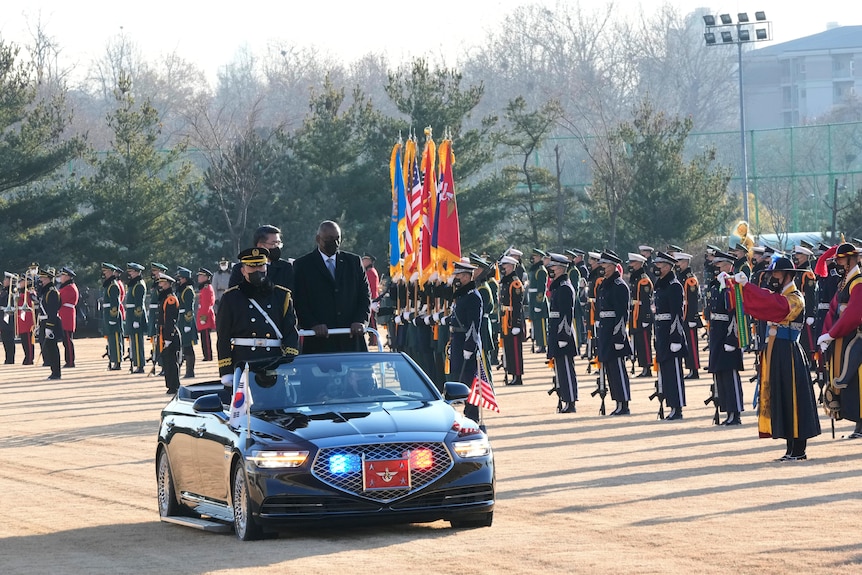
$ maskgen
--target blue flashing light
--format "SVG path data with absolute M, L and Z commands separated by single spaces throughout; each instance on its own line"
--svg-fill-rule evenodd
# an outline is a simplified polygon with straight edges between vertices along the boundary
M 359 456 L 355 454 L 332 454 L 329 459 L 329 472 L 333 474 L 343 474 L 356 473 L 361 471 L 361 460 Z

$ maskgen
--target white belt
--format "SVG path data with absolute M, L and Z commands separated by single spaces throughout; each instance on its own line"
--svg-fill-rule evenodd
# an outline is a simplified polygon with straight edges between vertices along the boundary
M 69 303 L 64 303 L 63 305 L 64 307 L 75 308 L 75 304 Z
M 614 311 L 600 311 L 599 316 L 601 318 L 611 318 L 616 317 L 616 312 Z
M 728 314 L 716 313 L 711 313 L 709 317 L 710 320 L 726 321 L 730 321 L 729 315 Z
M 538 292 L 538 288 L 529 288 L 528 291 L 530 293 L 536 293 Z
M 132 309 L 136 307 L 136 304 L 125 304 L 125 307 L 128 309 Z
M 48 316 L 46 315 L 40 315 L 42 314 L 38 315 L 38 319 L 40 320 L 44 320 L 48 318 Z
M 510 311 L 512 310 L 512 306 L 501 306 L 501 309 L 504 311 Z
M 549 318 L 559 318 L 560 316 L 560 312 L 549 312 Z
M 253 347 L 251 348 L 260 347 L 281 347 L 281 341 L 276 339 L 256 338 L 231 338 L 231 342 L 234 346 Z
M 828 310 L 830 308 L 830 304 L 828 303 L 818 303 L 817 309 L 824 309 Z
M 664 313 L 662 314 L 656 314 L 655 316 L 655 320 L 658 321 L 668 321 L 672 320 L 672 314 L 668 313 Z
M 157 309 L 159 307 L 158 304 L 149 304 L 149 308 L 153 309 Z
M 187 311 L 183 308 L 182 308 L 178 310 L 180 314 L 181 313 L 185 313 Z

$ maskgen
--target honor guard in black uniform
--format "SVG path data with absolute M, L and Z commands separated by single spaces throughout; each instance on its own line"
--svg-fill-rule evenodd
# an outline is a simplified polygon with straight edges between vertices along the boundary
M 490 316 L 495 312 L 495 304 L 496 298 L 489 282 L 495 271 L 495 267 L 479 256 L 471 253 L 469 262 L 478 268 L 474 273 L 474 280 L 477 291 L 482 299 L 482 318 L 480 328 L 480 333 L 485 371 L 490 383 L 492 378 L 491 363 L 493 348 L 493 335 Z
M 267 277 L 268 251 L 264 248 L 248 248 L 237 255 L 241 266 L 242 282 L 225 291 L 216 320 L 218 365 L 222 383 L 226 386 L 232 386 L 235 369 L 242 368 L 246 362 L 256 362 L 270 358 L 274 360 L 281 358 L 290 359 L 298 355 L 299 339 L 291 291 L 283 286 L 272 283 Z
M 177 324 L 180 306 L 179 302 L 173 291 L 175 279 L 160 271 L 154 283 L 159 291 L 158 318 L 157 324 L 159 331 L 157 337 L 160 347 L 160 355 L 162 368 L 168 395 L 177 393 L 180 385 L 179 370 L 181 347 L 181 340 Z
M 800 343 L 810 366 L 814 368 L 816 364 L 815 354 L 817 350 L 816 341 L 820 334 L 814 333 L 813 328 L 815 322 L 817 307 L 817 278 L 812 269 L 810 259 L 813 255 L 813 250 L 800 244 L 793 247 L 793 260 L 796 267 L 800 271 L 794 276 L 797 287 L 805 299 L 805 322 L 800 339 Z
M 735 308 L 730 304 L 734 296 L 732 290 L 725 287 L 727 278 L 732 274 L 734 256 L 723 251 L 715 251 L 712 255 L 712 261 L 718 273 L 708 287 L 709 354 L 708 371 L 714 375 L 714 398 L 720 411 L 728 415 L 721 425 L 729 426 L 741 424 L 740 414 L 744 409 L 743 391 L 739 373 L 743 370 L 743 358 L 739 343 L 739 330 Z
M 124 304 L 126 311 L 125 332 L 129 339 L 129 356 L 131 360 L 131 373 L 144 373 L 144 366 L 146 362 L 146 355 L 144 343 L 144 339 L 148 329 L 148 319 L 146 299 L 147 290 L 142 274 L 144 267 L 136 262 L 128 262 L 127 266 L 128 282 Z
M 600 254 L 599 263 L 604 270 L 603 279 L 597 290 L 597 310 L 596 331 L 598 342 L 597 356 L 602 368 L 601 376 L 606 378 L 611 397 L 616 403 L 616 407 L 609 415 L 626 415 L 630 413 L 629 404 L 631 397 L 630 382 L 624 361 L 632 354 L 627 325 L 630 302 L 630 293 L 627 285 L 620 275 L 618 267 L 623 263 L 616 254 L 610 251 L 605 251 Z
M 119 286 L 114 275 L 114 270 L 119 268 L 104 261 L 101 265 L 102 280 L 102 303 L 101 307 L 102 317 L 102 333 L 106 338 L 109 363 L 108 370 L 121 370 L 120 362 L 122 357 L 123 329 L 121 310 L 122 300 Z
M 685 358 L 685 364 L 689 371 L 684 379 L 699 379 L 700 362 L 699 357 L 699 340 L 698 329 L 703 327 L 700 311 L 700 304 L 701 296 L 699 283 L 690 266 L 692 256 L 684 252 L 678 251 L 671 254 L 677 261 L 678 279 L 683 286 L 685 296 L 683 309 L 686 335 L 687 351 Z
M 510 256 L 503 256 L 499 262 L 502 277 L 500 282 L 499 295 L 501 333 L 504 347 L 504 367 L 506 374 L 513 376 L 512 380 L 505 383 L 509 385 L 522 385 L 523 363 L 522 346 L 523 336 L 523 284 L 517 273 L 518 261 Z
M 654 259 L 653 255 L 655 251 L 654 247 L 644 244 L 638 245 L 639 254 L 645 258 L 644 266 L 643 266 L 646 271 L 647 276 L 651 279 L 654 286 L 656 278 L 653 269 L 653 263 Z
M 586 322 L 587 334 L 587 358 L 589 362 L 587 372 L 590 373 L 592 365 L 596 362 L 598 341 L 597 340 L 595 324 L 598 318 L 597 301 L 597 295 L 599 287 L 603 280 L 604 269 L 599 263 L 601 254 L 597 252 L 588 252 L 588 261 L 589 267 L 586 290 L 587 290 L 588 313 Z
M 40 268 L 38 274 L 41 285 L 39 293 L 39 318 L 40 322 L 39 331 L 41 339 L 43 359 L 45 363 L 51 370 L 51 374 L 47 379 L 56 380 L 61 378 L 60 364 L 59 339 L 62 335 L 62 325 L 58 315 L 61 305 L 59 292 L 54 284 L 55 272 L 54 268 Z
M 654 285 L 645 267 L 646 259 L 643 255 L 635 253 L 628 253 L 628 258 L 630 269 L 629 281 L 631 296 L 631 310 L 629 326 L 637 364 L 642 370 L 636 377 L 641 378 L 652 376 L 653 353 L 652 345 L 653 317 L 652 305 Z
M 177 326 L 180 333 L 182 353 L 185 369 L 184 378 L 195 378 L 195 354 L 194 347 L 198 340 L 196 319 L 197 315 L 195 292 L 192 283 L 192 273 L 190 269 L 178 266 L 177 271 L 176 294 L 180 305 Z
M 568 273 L 570 282 L 574 288 L 576 293 L 575 306 L 576 341 L 577 349 L 577 355 L 581 355 L 581 347 L 587 342 L 586 317 L 588 313 L 588 300 L 586 291 L 588 271 L 584 263 L 584 252 L 579 249 L 572 249 L 570 250 L 565 250 L 566 255 L 570 257 L 570 264 Z
M 3 312 L 0 316 L 0 336 L 5 352 L 5 364 L 15 364 L 16 311 L 16 292 L 17 286 L 14 285 L 15 274 L 9 272 L 5 272 L 2 287 L 0 291 L 0 301 L 4 307 Z
M 659 370 L 658 377 L 660 391 L 671 410 L 667 420 L 682 419 L 682 407 L 686 406 L 684 379 L 682 373 L 682 361 L 686 353 L 685 321 L 683 309 L 684 305 L 684 291 L 673 270 L 678 261 L 668 254 L 658 251 L 654 258 L 654 272 L 657 276 L 654 295 L 655 315 L 655 352 Z
M 559 413 L 575 413 L 578 399 L 578 387 L 574 359 L 577 354 L 575 316 L 575 290 L 568 276 L 569 259 L 564 255 L 556 253 L 550 253 L 547 269 L 551 281 L 549 299 L 550 308 L 548 321 L 547 348 L 547 358 L 554 368 L 555 388 L 559 398 L 558 409 Z
M 472 277 L 476 267 L 463 262 L 455 262 L 453 274 L 454 299 L 451 312 L 446 321 L 449 326 L 450 336 L 450 351 L 449 378 L 471 386 L 478 372 L 478 361 L 481 355 L 481 337 L 480 330 L 483 304 Z M 480 414 L 477 406 L 467 403 L 464 412 L 466 416 L 478 422 Z
M 530 266 L 527 272 L 527 290 L 529 315 L 532 328 L 532 337 L 535 353 L 546 353 L 546 341 L 548 314 L 548 303 L 546 299 L 546 293 L 548 282 L 548 273 L 542 261 L 549 255 L 542 250 L 534 248 L 530 257 Z

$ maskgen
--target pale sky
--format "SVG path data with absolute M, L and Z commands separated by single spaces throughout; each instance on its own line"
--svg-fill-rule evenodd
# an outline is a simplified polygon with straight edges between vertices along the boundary
M 298 45 L 313 45 L 347 62 L 371 51 L 385 53 L 393 64 L 430 52 L 435 56 L 443 55 L 451 65 L 464 46 L 474 46 L 513 9 L 531 2 L 527 0 L 433 0 L 429 1 L 377 0 L 297 0 L 228 2 L 183 0 L 134 2 L 94 0 L 5 0 L 0 16 L 0 38 L 18 43 L 29 43 L 28 21 L 31 29 L 41 17 L 44 30 L 63 48 L 62 61 L 87 68 L 92 60 L 102 56 L 108 43 L 121 31 L 150 59 L 173 51 L 201 67 L 212 81 L 219 67 L 233 60 L 241 46 L 262 54 L 269 40 L 277 40 Z M 753 12 L 762 9 L 773 23 L 773 38 L 777 43 L 824 31 L 829 21 L 844 25 L 862 25 L 862 2 L 847 0 L 821 0 L 806 4 L 790 0 L 765 0 L 746 2 L 719 0 L 671 0 L 667 2 L 685 13 L 706 5 L 715 13 L 747 11 L 753 20 Z M 649 11 L 663 4 L 665 0 L 616 0 L 618 10 L 636 12 L 639 4 Z M 580 0 L 582 8 L 590 10 L 605 6 L 605 0 Z M 553 7 L 557 0 L 540 0 L 532 2 Z

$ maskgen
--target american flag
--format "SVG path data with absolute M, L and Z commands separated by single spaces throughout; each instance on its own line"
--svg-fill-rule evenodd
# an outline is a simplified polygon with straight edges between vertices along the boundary
M 467 399 L 467 402 L 483 409 L 490 409 L 500 414 L 500 411 L 493 388 L 487 380 L 488 378 L 485 371 L 481 357 L 481 351 L 476 351 L 479 356 L 478 367 L 478 373 L 474 378 L 470 394 Z

